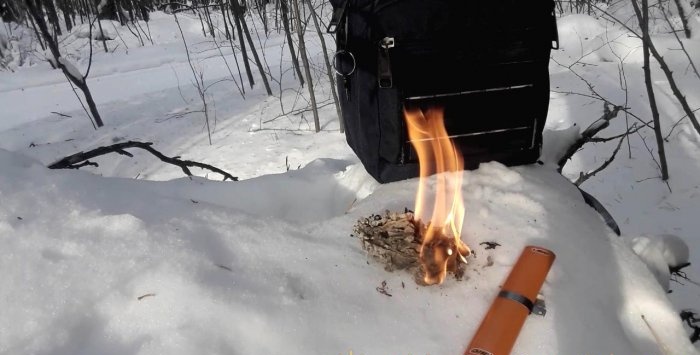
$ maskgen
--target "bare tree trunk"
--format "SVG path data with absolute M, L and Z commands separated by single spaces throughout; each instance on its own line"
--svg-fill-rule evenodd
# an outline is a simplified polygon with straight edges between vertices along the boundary
M 33 15 L 32 17 L 30 13 L 29 19 L 29 23 L 30 22 L 36 35 L 38 41 L 43 52 L 44 51 L 46 50 L 46 47 L 44 43 L 43 36 L 39 30 L 38 29 L 34 20 Z M 27 11 L 29 11 L 28 8 Z
M 25 0 L 29 12 L 37 24 L 42 35 L 54 58 L 55 65 L 60 68 L 66 77 L 83 92 L 93 117 L 98 127 L 104 126 L 90 91 L 86 83 L 86 77 L 75 77 L 68 69 L 61 60 L 61 57 L 58 45 L 49 31 L 43 16 L 41 16 L 36 5 L 35 0 Z
M 193 6 L 192 9 L 193 13 L 196 13 L 200 21 L 201 26 L 204 38 L 205 37 L 207 36 L 205 27 L 204 22 L 199 11 L 195 9 L 195 6 Z
M 636 0 L 631 0 L 642 31 L 643 49 L 645 82 L 646 86 L 651 110 L 654 123 L 654 129 L 657 143 L 657 147 L 660 160 L 661 170 L 663 181 L 668 180 L 669 177 L 663 138 L 661 131 L 660 119 L 654 93 L 650 67 L 650 48 L 649 43 L 651 42 L 649 33 L 648 18 L 648 5 L 647 0 L 642 0 L 641 10 Z
M 245 15 L 242 10 L 237 0 L 232 0 L 232 4 L 234 4 L 236 13 L 237 13 L 247 41 L 249 45 L 251 52 L 252 53 L 265 87 L 266 91 L 268 95 L 273 95 L 261 61 L 258 55 L 253 42 L 248 28 L 245 19 Z M 244 41 L 241 37 L 241 43 Z
M 241 48 L 241 52 L 243 57 L 244 66 L 246 71 L 250 87 L 252 89 L 255 83 L 250 66 L 243 32 L 241 22 L 244 20 L 240 18 L 238 11 L 238 6 L 237 1 L 234 5 L 234 0 L 228 0 L 231 1 L 230 5 L 230 9 L 233 14 L 234 19 L 236 27 Z
M 336 109 L 339 121 L 339 128 L 341 133 L 345 132 L 344 131 L 344 121 L 337 94 L 336 90 L 335 79 L 335 74 L 329 59 L 327 49 L 326 43 L 321 29 L 318 20 L 317 15 L 310 0 L 307 0 L 306 3 L 309 9 L 316 29 L 321 42 L 322 49 L 331 88 L 330 88 L 333 96 Z
M 108 53 L 108 49 L 106 44 L 106 40 L 101 23 L 101 21 L 98 16 L 96 19 L 100 32 L 101 39 L 105 53 Z
M 96 104 L 94 101 L 85 79 L 81 80 L 73 80 L 73 78 L 69 76 L 71 80 L 83 93 L 87 102 L 90 111 L 96 123 L 97 127 L 101 127 L 104 125 L 100 115 L 99 114 Z
M 231 16 L 231 10 L 230 5 L 227 0 L 226 4 L 222 4 L 224 11 L 223 10 L 224 16 L 228 19 L 228 23 L 230 23 L 231 29 L 231 39 L 234 40 L 236 39 L 235 32 L 235 26 L 234 21 Z
M 56 9 L 54 5 L 53 0 L 43 0 L 43 4 L 46 9 L 47 16 L 56 35 L 61 35 L 62 33 L 60 26 Z
M 301 55 L 304 66 L 304 70 L 306 77 L 308 85 L 307 87 L 309 92 L 313 115 L 314 117 L 315 131 L 318 132 L 320 131 L 320 122 L 318 114 L 318 110 L 314 93 L 313 86 L 312 78 L 307 55 L 305 45 L 301 23 L 301 13 L 299 10 L 298 2 L 301 0 L 292 0 L 296 14 L 297 34 L 298 34 L 300 55 Z
M 267 37 L 268 31 L 267 11 L 267 7 L 265 1 L 258 1 L 257 5 L 259 17 L 261 18 L 261 22 L 262 22 L 266 37 Z
M 215 37 L 214 29 L 209 8 L 209 4 L 205 3 L 203 7 L 204 9 L 205 17 L 210 34 L 214 39 Z
M 691 31 L 689 27 L 688 26 L 688 21 L 686 17 L 685 11 L 680 1 L 682 0 L 674 0 L 677 8 L 678 9 L 678 13 L 682 23 L 686 37 L 687 39 L 691 38 Z
M 676 83 L 672 72 L 663 58 L 657 50 L 649 37 L 648 42 L 649 50 L 659 64 L 666 77 L 669 82 L 670 87 L 674 95 L 677 99 L 697 132 L 700 134 L 700 124 L 697 119 L 694 112 L 689 105 L 685 97 L 681 92 Z
M 281 0 L 275 0 L 275 13 L 274 17 L 275 21 L 275 28 L 278 34 L 279 34 L 279 18 L 280 18 L 279 14 L 280 8 L 280 4 Z
M 668 81 L 671 89 L 674 95 L 681 105 L 681 106 L 688 117 L 697 133 L 700 134 L 700 124 L 697 119 L 694 112 L 690 107 L 686 99 L 678 87 L 673 77 L 673 73 L 668 66 L 664 59 L 657 50 L 650 37 L 649 40 L 643 42 L 649 42 L 647 44 L 651 53 L 657 61 Z M 627 25 L 626 21 L 622 21 L 611 14 L 603 11 L 605 14 L 616 22 L 620 24 L 637 37 L 641 39 L 644 37 L 639 34 L 633 29 Z M 639 22 L 643 22 L 642 14 L 639 10 L 639 6 L 636 0 L 632 0 L 633 7 L 635 8 L 635 12 Z
M 117 19 L 122 27 L 131 17 L 132 21 L 134 17 L 132 9 L 129 6 L 128 11 L 129 15 L 128 17 L 124 15 L 124 7 L 121 2 L 123 0 L 115 0 L 113 1 L 114 11 L 115 16 L 116 15 Z
M 222 15 L 225 31 L 225 36 L 227 40 L 231 40 L 231 35 L 229 29 L 226 13 L 226 8 L 223 3 L 223 0 L 219 0 L 219 5 Z
M 72 30 L 73 24 L 71 20 L 71 4 L 67 1 L 69 0 L 59 0 L 58 5 L 62 12 L 63 12 L 66 29 L 69 33 Z
M 98 8 L 93 4 L 95 11 L 96 16 L 95 21 L 97 22 L 99 30 L 100 30 L 100 34 L 103 46 L 105 53 L 107 53 L 108 49 L 106 45 L 106 39 L 101 25 L 100 16 L 100 12 Z M 92 22 L 88 25 L 92 26 Z M 90 38 L 90 41 L 92 41 L 92 38 Z M 86 1 L 90 2 L 90 0 Z M 89 19 L 89 14 L 88 17 Z
M 229 41 L 234 59 L 236 64 L 237 69 L 241 85 L 240 87 L 241 93 L 243 98 L 245 98 L 245 87 L 238 59 L 236 54 L 236 50 L 233 41 L 235 39 L 234 32 L 234 25 L 229 13 L 229 11 L 226 6 L 224 6 L 223 0 L 220 0 L 222 8 L 222 13 L 225 23 L 228 16 L 228 22 L 232 23 L 231 24 L 231 31 L 230 36 L 226 37 Z M 244 52 L 244 60 L 247 59 Z M 249 67 L 245 68 L 249 70 Z
M 700 79 L 700 73 L 697 68 L 691 56 L 688 52 L 683 42 L 678 35 L 670 19 L 666 13 L 666 11 L 661 8 L 661 11 L 664 17 L 679 45 L 686 56 L 692 69 L 696 76 Z
M 286 37 L 292 60 L 292 62 L 302 87 L 304 84 L 304 80 L 298 60 L 294 49 L 291 32 L 289 24 L 289 18 L 288 14 L 289 10 L 285 0 L 280 0 L 280 4 L 281 10 L 282 20 Z

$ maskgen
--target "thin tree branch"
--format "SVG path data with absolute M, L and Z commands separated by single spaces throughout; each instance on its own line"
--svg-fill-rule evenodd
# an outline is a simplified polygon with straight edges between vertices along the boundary
M 233 176 L 227 172 L 210 165 L 198 162 L 187 160 L 182 160 L 178 157 L 169 157 L 164 155 L 152 147 L 152 142 L 127 141 L 108 146 L 99 147 L 95 149 L 85 152 L 80 152 L 63 158 L 49 165 L 48 168 L 53 169 L 77 169 L 85 165 L 98 166 L 98 164 L 87 160 L 110 153 L 116 153 L 132 157 L 134 155 L 124 150 L 130 148 L 139 148 L 147 151 L 164 162 L 180 167 L 185 174 L 189 176 L 193 175 L 188 167 L 197 167 L 203 169 L 212 171 L 222 175 L 224 180 L 238 181 L 237 177 Z
M 700 74 L 691 57 L 687 51 L 683 42 L 679 37 L 670 20 L 668 16 L 662 6 L 659 6 L 662 13 L 669 26 L 672 30 L 672 32 L 688 60 L 690 65 L 698 79 L 700 79 Z M 687 29 L 687 21 L 683 23 L 686 28 L 686 34 L 689 39 L 690 37 L 690 33 Z M 682 7 L 678 1 L 676 0 L 677 8 L 678 6 L 679 11 L 682 11 Z M 681 18 L 685 21 L 682 14 L 680 14 Z
M 668 139 L 671 135 L 675 129 L 688 115 L 687 114 L 683 116 L 676 121 L 669 132 L 664 139 L 664 140 L 668 141 Z M 697 108 L 692 111 L 692 112 L 696 112 L 700 110 L 700 108 Z
M 643 40 L 644 36 L 637 33 L 625 23 L 603 9 L 594 4 L 592 6 L 594 7 L 602 13 L 621 25 L 638 38 L 642 39 L 643 43 L 646 43 L 651 53 L 658 63 L 665 75 L 669 83 L 671 89 L 674 95 L 681 105 L 691 122 L 696 131 L 700 134 L 700 124 L 694 114 L 687 101 L 677 86 L 672 74 L 672 72 L 663 58 L 657 50 L 651 39 L 647 41 Z M 643 20 L 638 13 L 637 17 L 640 22 L 640 28 Z M 633 6 L 637 5 L 636 0 L 632 0 Z
M 638 131 L 637 133 L 642 140 L 643 144 L 650 155 L 653 161 L 657 166 L 660 170 L 661 169 L 661 165 L 659 163 L 656 159 L 651 148 L 650 148 L 646 142 L 645 137 L 643 137 Z M 660 176 L 657 178 L 661 178 L 666 184 L 670 192 L 672 193 L 672 190 L 668 181 L 669 180 L 665 180 Z
M 637 126 L 633 126 L 631 129 L 621 136 L 615 149 L 610 157 L 600 166 L 592 171 L 585 173 L 581 172 L 578 179 L 573 183 L 578 186 L 590 178 L 594 176 L 608 167 L 614 160 L 617 154 L 620 150 L 623 143 L 625 139 L 628 139 L 628 137 Z
M 605 104 L 604 107 L 604 113 L 599 119 L 595 121 L 581 133 L 581 137 L 569 147 L 567 151 L 558 162 L 558 171 L 561 173 L 565 165 L 572 156 L 587 143 L 591 141 L 596 134 L 609 126 L 609 121 L 616 117 L 618 113 L 622 108 L 619 106 L 615 106 L 611 111 L 609 105 Z
M 602 138 L 600 137 L 594 137 L 590 139 L 590 142 L 595 143 L 599 143 L 612 141 L 637 132 L 642 129 L 646 127 L 642 126 L 637 126 L 635 122 L 632 127 L 626 132 L 621 134 L 609 137 Z

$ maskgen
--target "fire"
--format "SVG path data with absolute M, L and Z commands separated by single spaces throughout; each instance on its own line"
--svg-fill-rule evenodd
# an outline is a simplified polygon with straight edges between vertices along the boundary
M 424 272 L 424 282 L 429 285 L 442 283 L 448 270 L 454 271 L 460 261 L 466 262 L 466 256 L 470 254 L 470 248 L 460 240 L 465 209 L 461 193 L 463 169 L 463 158 L 455 145 L 451 142 L 444 125 L 444 109 L 440 107 L 431 107 L 426 109 L 414 108 L 405 108 L 404 112 L 408 128 L 409 138 L 418 155 L 420 171 L 420 178 L 415 207 L 415 217 L 422 228 L 417 228 L 422 235 L 422 244 L 420 252 L 420 259 Z M 429 177 L 435 173 L 435 196 L 428 196 L 428 185 Z M 428 215 L 429 201 L 431 197 L 434 201 L 432 213 Z

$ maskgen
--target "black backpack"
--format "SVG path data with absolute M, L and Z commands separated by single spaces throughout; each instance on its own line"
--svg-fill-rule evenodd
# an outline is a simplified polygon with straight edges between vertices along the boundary
M 339 96 L 348 142 L 370 174 L 380 182 L 389 182 L 418 176 L 417 156 L 408 140 L 403 114 L 403 106 L 422 107 L 437 105 L 444 107 L 446 129 L 464 156 L 465 169 L 474 169 L 482 162 L 496 160 L 508 165 L 530 164 L 539 157 L 549 100 L 549 78 L 548 67 L 550 51 L 558 45 L 553 0 L 522 1 L 518 0 L 478 1 L 452 0 L 330 0 L 335 10 L 327 31 L 336 34 L 337 51 L 334 60 L 337 76 Z

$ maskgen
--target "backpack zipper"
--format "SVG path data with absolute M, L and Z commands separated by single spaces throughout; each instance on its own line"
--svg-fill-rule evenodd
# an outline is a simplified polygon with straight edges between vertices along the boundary
M 394 37 L 384 37 L 379 43 L 378 68 L 378 83 L 380 88 L 389 88 L 393 87 L 393 77 L 391 65 L 390 54 L 390 49 L 395 47 L 395 41 Z

